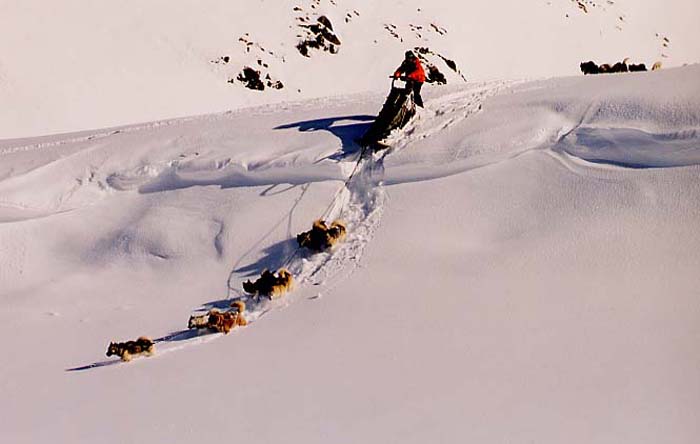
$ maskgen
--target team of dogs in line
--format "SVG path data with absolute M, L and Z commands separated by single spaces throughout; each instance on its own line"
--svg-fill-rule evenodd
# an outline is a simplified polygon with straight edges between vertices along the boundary
M 193 315 L 189 318 L 188 329 L 206 329 L 213 332 L 227 334 L 233 329 L 239 326 L 246 326 L 248 322 L 245 317 L 246 306 L 243 300 L 234 300 L 227 311 L 213 309 L 206 313 Z M 300 248 L 305 248 L 315 253 L 326 251 L 345 238 L 347 231 L 345 224 L 340 221 L 335 221 L 328 225 L 322 220 L 316 220 L 312 226 L 312 230 L 297 235 L 297 242 Z M 278 298 L 292 289 L 293 281 L 293 275 L 287 270 L 281 267 L 276 274 L 266 269 L 257 280 L 244 282 L 242 286 L 245 292 L 253 298 L 265 297 L 272 299 Z M 124 361 L 129 361 L 135 356 L 141 355 L 150 356 L 155 352 L 155 342 L 148 337 L 140 337 L 136 340 L 124 342 L 111 342 L 108 347 L 106 355 L 110 356 L 117 355 Z
M 226 334 L 238 326 L 247 326 L 245 315 L 246 305 L 242 300 L 234 300 L 231 304 L 229 310 L 223 311 L 212 309 L 208 313 L 190 316 L 188 323 L 188 329 L 207 329 L 211 331 Z M 313 252 L 319 252 L 326 251 L 345 238 L 347 230 L 345 224 L 340 221 L 335 221 L 328 225 L 322 220 L 316 220 L 312 226 L 312 230 L 297 235 L 297 242 L 301 248 L 306 248 Z M 266 269 L 256 281 L 247 281 L 242 284 L 244 291 L 254 298 L 265 297 L 272 299 L 279 298 L 285 293 L 291 290 L 293 283 L 293 275 L 287 270 L 281 267 L 276 274 Z M 106 353 L 108 357 L 114 355 L 118 356 L 124 361 L 130 361 L 134 355 L 142 355 L 151 356 L 155 350 L 155 342 L 147 337 L 141 337 L 136 340 L 119 343 L 111 342 Z M 592 61 L 581 63 L 580 67 L 584 75 L 614 73 L 635 72 L 648 71 L 644 64 L 628 64 L 628 58 L 613 65 L 606 64 L 598 65 Z M 657 61 L 650 70 L 654 71 L 661 68 L 661 63 Z

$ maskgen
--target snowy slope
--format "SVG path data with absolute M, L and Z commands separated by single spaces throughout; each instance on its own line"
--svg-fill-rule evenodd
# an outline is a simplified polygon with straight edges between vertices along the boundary
M 0 369 L 2 442 L 193 442 L 227 438 L 249 442 L 457 442 L 692 443 L 698 435 L 700 306 L 698 300 L 700 169 L 700 66 L 659 72 L 524 82 L 490 81 L 427 91 L 427 108 L 394 141 L 396 151 L 364 163 L 346 189 L 339 188 L 354 166 L 352 139 L 364 131 L 383 100 L 382 94 L 347 95 L 122 128 L 0 142 L 0 327 L 6 358 Z M 184 331 L 189 314 L 240 295 L 240 282 L 267 268 L 287 264 L 297 277 L 296 290 L 281 300 L 253 306 L 252 324 L 229 335 L 193 335 Z M 324 212 L 348 221 L 349 238 L 328 255 L 293 255 L 293 237 Z M 134 339 L 142 334 L 161 339 L 156 356 L 120 366 L 103 356 L 109 340 Z
M 410 47 L 428 47 L 456 62 L 467 79 L 518 78 L 577 74 L 579 63 L 590 59 L 609 64 L 630 56 L 632 62 L 650 65 L 659 60 L 669 67 L 699 62 L 700 36 L 696 23 L 700 8 L 694 0 L 620 0 L 601 2 L 563 0 L 435 1 L 316 0 L 182 1 L 97 1 L 53 0 L 0 1 L 0 104 L 0 139 L 82 130 L 235 109 L 242 106 L 383 89 L 386 76 L 400 63 L 403 52 Z M 295 47 L 306 35 L 301 25 L 312 23 L 322 14 L 330 19 L 341 44 L 337 54 L 314 50 L 307 59 Z M 244 66 L 251 66 L 284 83 L 284 90 L 250 91 L 234 80 Z M 437 59 L 436 64 L 456 82 L 460 80 Z

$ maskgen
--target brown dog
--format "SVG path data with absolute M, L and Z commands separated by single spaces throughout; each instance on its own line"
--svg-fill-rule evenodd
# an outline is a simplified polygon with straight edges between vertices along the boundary
M 320 252 L 328 249 L 345 238 L 347 231 L 346 227 L 343 222 L 337 220 L 331 223 L 330 228 L 324 221 L 319 219 L 314 222 L 311 230 L 297 235 L 297 241 L 300 247 L 304 247 L 316 252 Z
M 234 310 L 222 312 L 217 310 L 210 310 L 207 314 L 201 315 L 194 315 L 190 317 L 188 324 L 188 328 L 206 328 L 221 333 L 228 334 L 234 328 L 238 326 L 247 326 L 247 321 L 244 316 L 245 308 L 245 303 L 242 301 L 235 301 L 230 305 Z
M 247 281 L 243 283 L 243 288 L 247 293 L 258 296 L 259 295 L 275 298 L 280 296 L 291 289 L 293 284 L 293 278 L 290 272 L 283 268 L 279 270 L 276 276 L 268 270 L 264 270 L 260 277 L 255 282 Z
M 122 360 L 127 362 L 131 360 L 133 356 L 144 354 L 148 356 L 152 355 L 154 352 L 154 342 L 150 339 L 146 337 L 141 337 L 134 341 L 128 341 L 123 343 L 111 342 L 106 353 L 107 356 L 118 355 Z

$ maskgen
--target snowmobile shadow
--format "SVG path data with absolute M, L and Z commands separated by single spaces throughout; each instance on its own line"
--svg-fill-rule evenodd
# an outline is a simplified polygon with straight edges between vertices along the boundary
M 367 115 L 353 115 L 311 120 L 286 124 L 275 127 L 275 130 L 297 128 L 301 132 L 327 131 L 337 137 L 341 142 L 341 151 L 318 160 L 317 162 L 327 159 L 338 160 L 357 152 L 362 148 L 355 141 L 363 136 L 375 120 L 375 116 Z M 360 123 L 337 124 L 346 121 L 364 122 Z

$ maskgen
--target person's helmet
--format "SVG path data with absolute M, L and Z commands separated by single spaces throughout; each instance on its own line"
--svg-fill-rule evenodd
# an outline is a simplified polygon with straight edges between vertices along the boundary
M 413 51 L 409 50 L 405 52 L 405 58 L 410 60 L 411 59 L 415 59 L 416 57 Z

